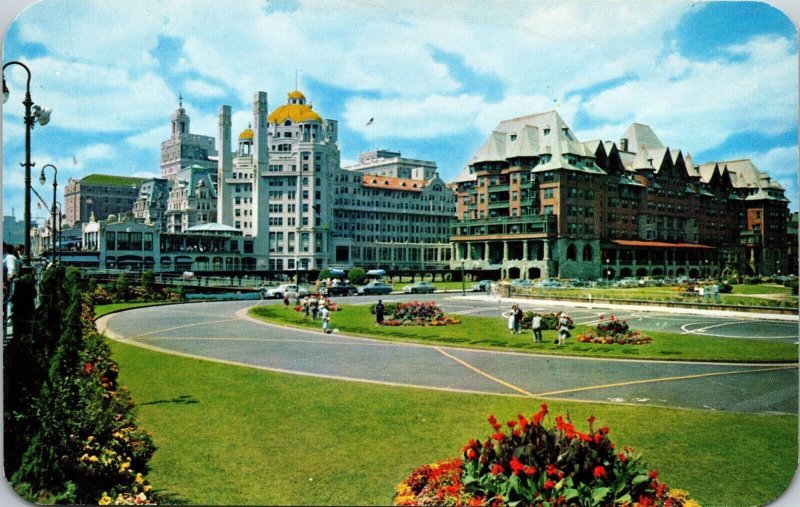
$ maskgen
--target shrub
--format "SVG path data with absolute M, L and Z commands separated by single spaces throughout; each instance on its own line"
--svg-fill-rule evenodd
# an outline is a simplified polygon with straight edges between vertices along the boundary
M 539 314 L 542 318 L 542 330 L 553 330 L 557 329 L 559 320 L 559 314 L 553 313 L 540 313 L 528 311 L 529 312 L 524 312 L 521 324 L 523 329 L 531 329 L 531 323 L 533 316 Z M 574 329 L 574 323 L 571 317 L 567 317 L 567 322 L 570 329 Z
M 385 303 L 382 303 L 384 307 L 384 316 L 394 315 L 397 307 L 400 303 L 394 303 L 389 302 Z M 371 314 L 375 315 L 375 308 L 376 304 L 372 304 L 369 308 Z
M 363 284 L 366 277 L 366 273 L 362 268 L 354 267 L 349 270 L 348 275 L 348 279 L 352 284 L 359 285 Z
M 791 289 L 791 293 L 794 295 L 798 295 L 798 280 L 797 278 L 793 278 L 791 279 L 787 279 L 787 280 L 783 282 L 783 285 L 788 287 Z
M 529 420 L 521 414 L 506 423 L 509 433 L 504 432 L 501 425 L 493 415 L 488 418 L 494 433 L 483 441 L 472 439 L 462 449 L 460 458 L 418 467 L 397 487 L 394 499 L 395 505 L 467 505 L 471 506 L 506 505 L 625 505 L 687 507 L 699 506 L 685 491 L 672 490 L 658 479 L 658 471 L 650 468 L 632 448 L 625 447 L 619 453 L 608 437 L 609 427 L 594 428 L 595 416 L 589 417 L 589 433 L 578 432 L 568 417 L 556 416 L 554 428 L 546 429 L 541 423 L 549 408 L 542 403 L 540 411 Z
M 446 316 L 439 306 L 434 302 L 424 302 L 410 301 L 412 302 L 397 304 L 392 314 L 392 318 L 384 321 L 383 325 L 391 326 L 406 325 L 420 325 L 424 326 L 428 325 L 435 326 L 457 324 L 461 324 L 460 320 Z
M 130 287 L 127 279 L 124 273 L 120 273 L 115 285 L 115 295 L 116 301 L 128 301 Z
M 728 294 L 732 293 L 733 289 L 732 284 L 728 281 L 726 280 L 719 284 L 719 293 L 722 294 Z

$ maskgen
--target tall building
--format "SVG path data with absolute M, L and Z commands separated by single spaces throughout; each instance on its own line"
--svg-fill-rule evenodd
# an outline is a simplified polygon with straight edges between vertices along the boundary
M 542 277 L 589 278 L 639 276 L 694 276 L 732 271 L 773 274 L 782 261 L 776 238 L 784 238 L 788 210 L 782 187 L 747 161 L 720 162 L 696 166 L 689 155 L 664 146 L 649 126 L 633 123 L 618 142 L 580 141 L 555 111 L 501 121 L 453 183 L 458 193 L 458 221 L 452 226 L 453 268 L 463 261 L 469 269 L 488 270 L 509 278 L 537 278 Z
M 71 227 L 78 223 L 86 223 L 92 211 L 98 220 L 105 220 L 109 214 L 118 214 L 130 212 L 138 196 L 140 186 L 144 180 L 143 178 L 117 176 L 102 174 L 91 174 L 78 180 L 70 178 L 64 188 L 65 217 L 64 222 L 65 226 Z
M 180 171 L 191 166 L 195 165 L 214 170 L 218 164 L 214 158 L 217 154 L 214 137 L 192 134 L 190 130 L 190 119 L 182 104 L 183 98 L 179 95 L 179 105 L 171 117 L 171 133 L 170 138 L 162 142 L 161 149 L 161 177 L 170 180 L 174 180 Z
M 23 220 L 17 220 L 13 208 L 11 216 L 3 216 L 3 242 L 14 245 L 15 246 L 24 243 L 25 235 L 25 228 Z

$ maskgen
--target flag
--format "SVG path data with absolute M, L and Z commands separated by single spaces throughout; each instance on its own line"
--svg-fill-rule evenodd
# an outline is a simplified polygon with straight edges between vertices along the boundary
M 78 163 L 77 159 L 74 155 L 72 161 L 73 166 L 74 165 L 77 165 Z
M 367 123 L 366 121 L 366 126 L 369 126 L 373 124 L 374 118 L 370 118 L 368 121 Z

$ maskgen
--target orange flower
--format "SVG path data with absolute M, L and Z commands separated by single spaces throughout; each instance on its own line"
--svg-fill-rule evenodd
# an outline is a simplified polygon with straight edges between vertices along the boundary
M 596 466 L 593 471 L 593 473 L 594 477 L 598 479 L 607 477 L 607 472 L 604 466 Z
M 495 476 L 505 472 L 503 466 L 498 463 L 495 463 L 492 468 L 491 473 Z

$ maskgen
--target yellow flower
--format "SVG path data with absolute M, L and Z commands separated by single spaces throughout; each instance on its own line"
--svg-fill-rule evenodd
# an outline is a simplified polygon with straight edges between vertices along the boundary
M 119 439 L 123 437 L 122 433 L 118 431 L 118 432 L 113 433 L 112 436 L 117 439 Z
M 88 436 L 87 439 L 88 442 L 90 442 L 94 440 L 94 437 L 92 436 Z
M 99 505 L 109 505 L 112 503 L 112 499 L 108 496 L 104 494 L 98 502 Z
M 91 462 L 96 462 L 100 459 L 96 456 L 94 455 L 90 456 L 89 455 L 88 460 Z
M 692 499 L 688 499 L 683 503 L 684 507 L 701 507 L 701 505 L 696 501 Z
M 131 464 L 129 461 L 128 462 L 122 463 L 119 468 L 119 472 L 123 472 L 129 468 Z
M 140 485 L 143 484 L 144 480 L 144 479 L 141 473 L 137 473 L 135 478 L 135 482 Z
M 150 492 L 152 490 L 152 486 L 150 485 L 147 485 L 143 486 L 143 491 L 146 492 Z

